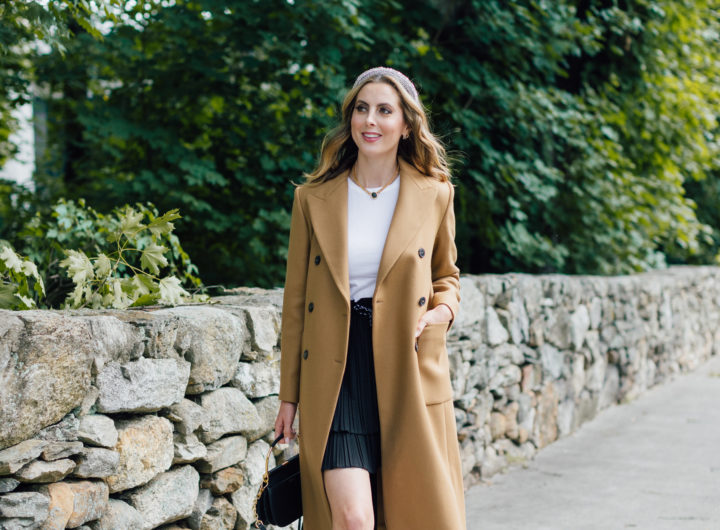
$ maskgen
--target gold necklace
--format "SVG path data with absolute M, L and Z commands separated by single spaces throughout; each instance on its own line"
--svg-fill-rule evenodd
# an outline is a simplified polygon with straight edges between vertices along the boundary
M 383 186 L 380 190 L 371 192 L 366 188 L 358 182 L 357 178 L 356 169 L 356 164 L 354 164 L 352 170 L 350 177 L 353 181 L 374 199 L 377 198 L 378 194 L 381 192 L 391 184 L 392 184 L 397 177 L 399 173 L 399 164 L 397 165 L 395 175 L 390 181 Z

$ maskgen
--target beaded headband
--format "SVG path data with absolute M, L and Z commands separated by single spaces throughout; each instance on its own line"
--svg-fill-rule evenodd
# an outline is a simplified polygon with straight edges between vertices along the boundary
M 392 68 L 386 67 L 374 67 L 360 74 L 355 81 L 352 88 L 354 88 L 361 84 L 370 77 L 379 74 L 391 77 L 395 80 L 412 96 L 415 101 L 419 103 L 419 99 L 418 92 L 411 80 L 401 72 Z

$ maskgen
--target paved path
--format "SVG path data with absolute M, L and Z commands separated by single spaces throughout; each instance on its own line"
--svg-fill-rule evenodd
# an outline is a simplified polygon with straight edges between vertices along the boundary
M 715 356 L 693 372 L 680 375 L 651 389 L 631 403 L 608 408 L 575 432 L 542 449 L 526 467 L 513 468 L 469 489 L 466 495 L 468 530 L 517 529 L 645 529 L 720 530 L 720 357 Z

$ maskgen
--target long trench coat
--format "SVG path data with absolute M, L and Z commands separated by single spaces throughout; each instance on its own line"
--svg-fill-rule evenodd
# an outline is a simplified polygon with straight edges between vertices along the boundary
M 459 309 L 459 270 L 456 266 L 455 223 L 452 185 L 424 175 L 407 162 L 401 159 L 399 194 L 380 262 L 372 301 L 373 315 L 372 339 L 380 419 L 381 467 L 378 476 L 378 528 L 393 530 L 465 530 L 465 514 L 463 485 L 445 337 Z M 350 305 L 347 239 L 347 209 L 348 171 L 323 184 L 305 184 L 296 188 L 292 212 L 281 326 L 281 378 L 279 399 L 298 403 L 300 460 L 304 523 L 308 530 L 331 530 L 331 513 L 323 482 L 321 465 L 345 367 L 349 333 Z M 415 332 L 419 317 L 442 302 L 449 306 L 454 317 L 448 322 L 427 325 L 416 341 Z

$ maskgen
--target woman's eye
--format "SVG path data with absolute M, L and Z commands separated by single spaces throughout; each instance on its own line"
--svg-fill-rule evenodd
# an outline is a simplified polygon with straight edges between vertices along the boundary
M 381 111 L 382 112 L 386 114 L 390 114 L 391 112 L 391 110 L 386 108 L 382 108 Z

